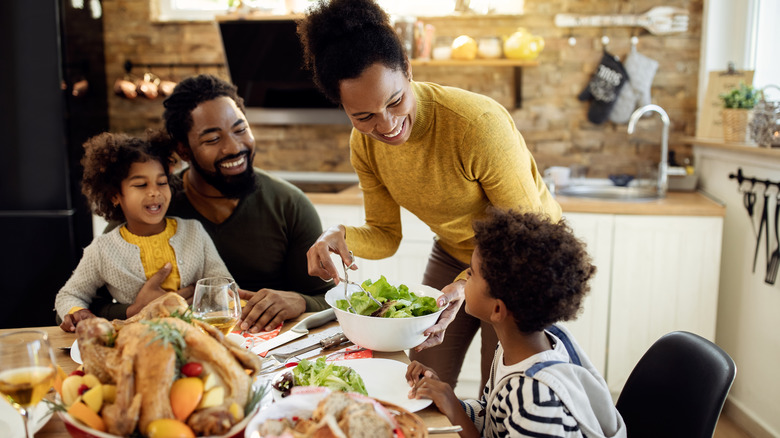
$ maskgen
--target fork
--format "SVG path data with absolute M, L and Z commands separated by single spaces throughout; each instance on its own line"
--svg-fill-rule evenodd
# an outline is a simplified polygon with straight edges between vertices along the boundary
M 344 282 L 344 295 L 348 305 L 347 311 L 352 313 L 357 314 L 356 310 L 354 308 L 351 304 L 348 293 L 348 286 L 350 283 L 348 279 L 348 271 L 347 267 L 345 263 L 342 258 L 342 264 L 345 278 L 343 279 L 340 278 L 338 279 Z M 351 250 L 349 255 L 352 255 Z
M 351 309 L 352 313 L 356 313 L 356 312 L 349 302 L 349 298 L 347 296 L 347 285 L 352 284 L 358 286 L 373 302 L 381 307 L 382 303 L 379 301 L 367 290 L 361 284 L 354 282 L 349 281 L 348 276 L 348 270 L 346 265 L 342 259 L 342 264 L 344 268 L 344 278 L 339 277 L 339 280 L 345 282 L 345 297 L 349 304 L 349 310 Z M 349 251 L 352 260 L 354 260 L 352 251 Z

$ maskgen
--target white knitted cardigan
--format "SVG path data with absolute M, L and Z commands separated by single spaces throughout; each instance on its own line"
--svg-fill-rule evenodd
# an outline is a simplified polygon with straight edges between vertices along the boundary
M 118 302 L 124 304 L 132 304 L 141 288 L 147 280 L 141 260 L 139 247 L 124 240 L 119 233 L 121 226 L 106 234 L 97 236 L 85 249 L 81 260 L 73 274 L 56 296 L 55 309 L 62 319 L 73 306 L 87 308 L 96 295 L 97 290 L 105 285 L 113 298 Z M 218 253 L 210 237 L 198 221 L 173 217 L 177 222 L 177 232 L 168 240 L 174 250 L 182 287 L 190 285 L 202 278 L 216 276 L 232 277 Z

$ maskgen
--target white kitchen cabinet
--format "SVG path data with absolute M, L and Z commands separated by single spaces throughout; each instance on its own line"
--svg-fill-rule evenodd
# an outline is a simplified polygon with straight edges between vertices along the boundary
M 610 288 L 612 258 L 614 215 L 600 214 L 565 213 L 564 217 L 571 227 L 575 235 L 586 243 L 588 252 L 592 258 L 597 270 L 590 284 L 591 289 L 583 304 L 583 309 L 576 320 L 563 323 L 570 330 L 592 361 L 595 367 L 604 375 L 606 370 Z
M 723 217 L 639 216 L 616 216 L 612 262 L 610 321 L 608 346 L 607 381 L 614 396 L 620 392 L 631 370 L 648 348 L 661 336 L 675 330 L 690 331 L 714 342 L 717 310 Z
M 674 330 L 687 330 L 714 341 L 717 307 L 719 266 L 723 217 L 686 216 L 614 215 L 602 214 L 564 213 L 577 236 L 584 240 L 597 268 L 597 272 L 591 283 L 591 293 L 586 299 L 583 312 L 577 321 L 566 323 L 598 369 L 602 372 L 614 397 L 619 394 L 629 374 L 644 352 L 661 336 Z

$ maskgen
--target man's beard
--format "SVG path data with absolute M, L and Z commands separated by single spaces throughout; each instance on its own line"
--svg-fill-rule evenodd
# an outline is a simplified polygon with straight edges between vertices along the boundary
M 256 185 L 256 180 L 252 164 L 253 155 L 248 150 L 243 152 L 223 158 L 215 162 L 215 172 L 210 172 L 204 169 L 193 159 L 190 164 L 207 183 L 216 189 L 225 197 L 231 199 L 241 199 L 254 192 Z M 219 163 L 235 159 L 243 155 L 248 163 L 246 171 L 237 175 L 226 176 L 219 171 Z

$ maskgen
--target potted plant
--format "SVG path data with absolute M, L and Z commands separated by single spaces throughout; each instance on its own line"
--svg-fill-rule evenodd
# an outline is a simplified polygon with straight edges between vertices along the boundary
M 759 92 L 751 85 L 746 85 L 743 81 L 738 87 L 731 90 L 730 92 L 718 95 L 724 103 L 724 108 L 722 111 L 722 115 L 724 131 L 724 141 L 731 142 L 748 142 L 748 125 L 750 116 L 753 109 L 759 99 Z

